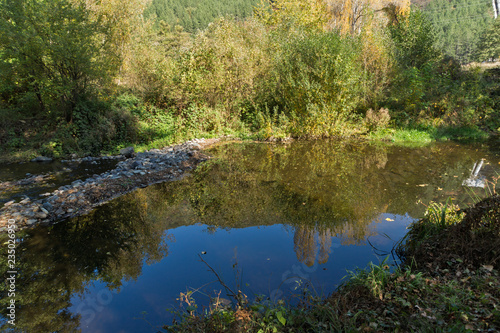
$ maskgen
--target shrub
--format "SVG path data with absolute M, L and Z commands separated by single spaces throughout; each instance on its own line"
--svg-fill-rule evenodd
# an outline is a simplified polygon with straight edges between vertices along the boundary
M 420 69 L 432 62 L 438 60 L 440 53 L 435 47 L 435 33 L 432 24 L 419 9 L 414 8 L 406 15 L 399 15 L 398 20 L 393 24 L 389 25 L 389 30 L 394 46 L 395 59 L 400 66 L 404 68 L 410 68 L 414 67 Z
M 351 37 L 340 36 L 337 32 L 312 32 L 304 31 L 285 36 L 277 35 L 279 46 L 274 61 L 276 88 L 275 92 L 278 103 L 286 114 L 296 123 L 294 127 L 295 134 L 332 135 L 351 119 L 354 111 L 362 100 L 359 80 L 362 74 L 362 67 L 357 60 L 360 49 L 358 40 Z
M 365 117 L 364 122 L 365 125 L 369 131 L 374 131 L 378 129 L 382 129 L 386 128 L 390 121 L 390 117 L 389 110 L 385 108 L 381 108 L 376 112 L 371 109 L 368 110 Z

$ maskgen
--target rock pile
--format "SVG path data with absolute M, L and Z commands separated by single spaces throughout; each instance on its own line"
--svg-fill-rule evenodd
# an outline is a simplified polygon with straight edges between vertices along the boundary
M 146 152 L 134 153 L 132 149 L 124 149 L 121 158 L 129 157 L 117 164 L 115 169 L 86 179 L 73 181 L 70 185 L 61 186 L 51 193 L 43 193 L 44 198 L 35 200 L 30 198 L 26 198 L 18 203 L 11 201 L 5 204 L 0 211 L 0 232 L 4 232 L 9 219 L 14 219 L 18 230 L 40 224 L 48 224 L 84 214 L 97 206 L 140 187 L 144 187 L 157 183 L 178 179 L 184 172 L 193 168 L 199 163 L 209 158 L 199 150 L 218 141 L 214 139 L 209 140 L 201 139 L 195 139 L 185 143 L 160 149 L 152 149 Z

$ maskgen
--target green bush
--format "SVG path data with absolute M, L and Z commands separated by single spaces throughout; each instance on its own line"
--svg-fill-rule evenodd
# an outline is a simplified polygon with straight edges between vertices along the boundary
M 421 69 L 428 64 L 439 59 L 440 53 L 435 47 L 435 32 L 431 23 L 419 9 L 413 8 L 408 15 L 399 15 L 398 19 L 395 24 L 389 25 L 389 30 L 394 46 L 394 53 L 397 63 L 403 68 L 410 68 L 414 67 Z
M 300 136 L 309 135 L 315 136 L 340 134 L 346 123 L 353 118 L 354 111 L 362 100 L 361 91 L 359 81 L 362 75 L 362 66 L 357 60 L 361 49 L 358 39 L 346 36 L 342 36 L 336 32 L 304 32 L 285 35 L 277 34 L 278 51 L 274 59 L 276 90 L 270 93 L 275 93 L 278 104 L 294 124 L 292 128 L 293 133 Z

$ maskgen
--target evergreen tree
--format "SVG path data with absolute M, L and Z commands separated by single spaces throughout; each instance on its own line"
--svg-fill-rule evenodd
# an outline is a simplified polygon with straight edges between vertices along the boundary
M 485 32 L 481 36 L 477 48 L 475 56 L 476 60 L 481 61 L 491 61 L 500 58 L 500 19 L 496 19 Z
M 447 54 L 457 59 L 462 63 L 469 63 L 472 59 L 480 36 L 486 29 L 492 20 L 492 7 L 490 1 L 472 0 L 432 0 L 424 7 L 424 11 L 435 27 L 436 35 L 436 46 Z
M 154 18 L 158 28 L 160 21 L 164 21 L 174 26 L 179 25 L 183 27 L 185 31 L 192 32 L 205 28 L 216 19 L 221 16 L 231 15 L 237 18 L 244 18 L 252 15 L 254 7 L 260 3 L 260 0 L 153 0 L 145 12 L 145 18 Z

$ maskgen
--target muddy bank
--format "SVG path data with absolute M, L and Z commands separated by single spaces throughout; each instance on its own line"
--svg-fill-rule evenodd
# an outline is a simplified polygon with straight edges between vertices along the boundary
M 8 202 L 0 210 L 0 232 L 4 232 L 9 221 L 14 220 L 18 230 L 42 224 L 48 224 L 87 213 L 95 207 L 129 192 L 137 188 L 144 187 L 154 184 L 178 179 L 187 172 L 209 157 L 200 151 L 219 140 L 217 139 L 195 139 L 184 143 L 159 149 L 152 149 L 148 151 L 134 154 L 126 154 L 130 157 L 119 162 L 113 170 L 81 180 L 74 181 L 69 185 L 62 186 L 52 192 L 43 194 L 43 199 L 26 198 L 17 203 L 13 201 Z M 32 176 L 35 178 L 44 176 Z

